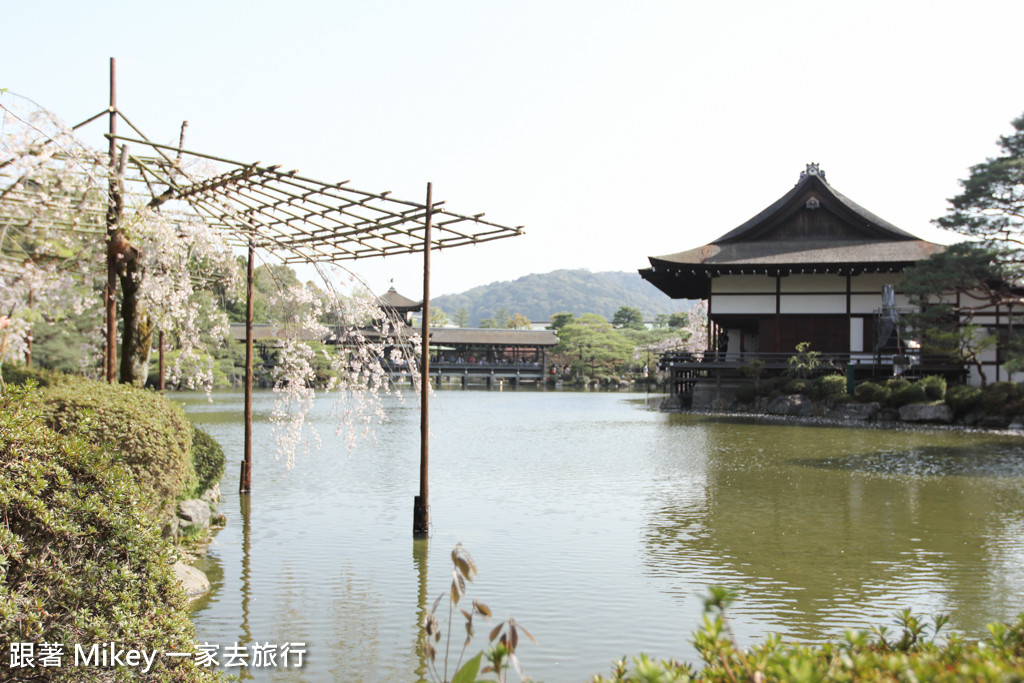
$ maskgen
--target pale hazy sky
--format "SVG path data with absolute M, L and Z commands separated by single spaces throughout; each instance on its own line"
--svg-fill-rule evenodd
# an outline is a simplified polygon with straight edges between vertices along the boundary
M 995 140 L 1024 109 L 1020 44 L 1024 1 L 902 2 L 898 0 L 700 2 L 575 0 L 291 2 L 180 0 L 167 3 L 59 0 L 43 3 L 7 3 L 1 14 L 7 29 L 0 47 L 0 86 L 33 99 L 73 124 L 106 107 L 109 56 L 118 58 L 118 106 L 153 139 L 175 144 L 181 120 L 189 120 L 187 148 L 244 161 L 278 163 L 324 181 L 351 180 L 354 187 L 422 201 L 427 180 L 454 211 L 527 228 L 525 236 L 434 255 L 433 295 L 560 268 L 632 271 L 647 266 L 647 257 L 696 247 L 734 228 L 789 190 L 808 162 L 818 162 L 834 187 L 879 216 L 926 239 L 952 241 L 931 227 L 970 166 L 997 152 Z M 420 256 L 358 262 L 353 266 L 379 294 L 393 277 L 400 292 L 417 299 L 421 285 Z M 91 129 L 101 147 L 103 125 Z

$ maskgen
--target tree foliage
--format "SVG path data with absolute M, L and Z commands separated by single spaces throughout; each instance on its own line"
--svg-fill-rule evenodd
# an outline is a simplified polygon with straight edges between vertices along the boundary
M 622 370 L 632 359 L 633 345 L 602 316 L 592 313 L 587 313 L 562 326 L 558 332 L 559 343 L 555 348 L 555 352 L 569 358 L 579 372 L 590 375 L 598 371 L 610 373 Z
M 968 179 L 960 180 L 964 191 L 949 200 L 951 207 L 946 215 L 934 222 L 941 227 L 974 237 L 1005 242 L 1017 247 L 1024 247 L 1024 114 L 1012 121 L 1013 133 L 1001 136 L 998 141 L 1000 154 L 970 168 Z
M 1016 268 L 1007 248 L 974 242 L 956 244 L 905 271 L 899 288 L 921 312 L 909 314 L 908 319 L 925 352 L 945 356 L 975 365 L 984 384 L 985 378 L 981 363 L 981 354 L 1001 344 L 1013 355 L 1020 355 L 1017 334 L 1007 331 L 1001 335 L 973 322 L 975 315 L 982 310 L 996 305 L 1007 306 L 1019 301 L 1014 285 Z
M 558 331 L 568 323 L 573 321 L 575 318 L 574 314 L 566 312 L 560 312 L 550 316 L 551 323 L 548 327 L 548 329 Z
M 639 309 L 628 306 L 621 306 L 616 312 L 612 318 L 612 325 L 616 328 L 620 329 L 624 328 L 639 329 L 644 329 L 643 313 Z
M 433 327 L 444 327 L 449 325 L 450 321 L 446 313 L 440 308 L 435 306 L 431 306 L 430 313 L 430 325 Z

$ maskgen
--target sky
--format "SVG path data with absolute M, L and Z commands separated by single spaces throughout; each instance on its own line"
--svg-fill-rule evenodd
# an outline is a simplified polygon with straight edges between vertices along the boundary
M 423 202 L 427 181 L 450 210 L 526 229 L 520 237 L 446 251 L 432 256 L 431 295 L 457 293 L 476 286 L 564 268 L 631 272 L 648 265 L 647 257 L 698 247 L 738 226 L 792 188 L 807 163 L 818 162 L 833 187 L 882 218 L 922 238 L 946 243 L 959 240 L 932 227 L 970 167 L 997 153 L 996 140 L 1024 110 L 1018 27 L 1024 25 L 1024 3 L 1018 0 L 842 1 L 530 0 L 377 0 L 347 1 L 177 0 L 173 3 L 53 0 L 46 3 L 8 3 L 1 14 L 8 29 L 0 46 L 0 88 L 28 97 L 74 124 L 108 106 L 109 57 L 116 57 L 118 108 L 152 139 L 176 145 L 181 120 L 189 120 L 186 148 L 232 159 L 282 165 L 316 178 Z M 349 266 L 379 295 L 392 284 L 410 299 L 421 296 L 421 255 L 352 262 Z M 104 149 L 102 124 L 89 128 L 84 139 Z

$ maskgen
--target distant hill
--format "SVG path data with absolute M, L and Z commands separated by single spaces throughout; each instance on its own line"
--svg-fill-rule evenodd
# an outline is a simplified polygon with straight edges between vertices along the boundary
M 580 270 L 559 270 L 543 274 L 530 274 L 511 281 L 496 282 L 473 288 L 460 294 L 438 296 L 432 299 L 432 305 L 441 308 L 451 320 L 460 307 L 464 307 L 470 312 L 470 326 L 477 326 L 482 319 L 494 317 L 497 310 L 504 307 L 510 314 L 520 313 L 534 322 L 546 322 L 556 313 L 568 312 L 578 316 L 584 313 L 598 313 L 609 320 L 622 305 L 640 309 L 647 321 L 658 315 L 688 310 L 693 302 L 681 300 L 672 300 L 634 272 L 595 272 Z

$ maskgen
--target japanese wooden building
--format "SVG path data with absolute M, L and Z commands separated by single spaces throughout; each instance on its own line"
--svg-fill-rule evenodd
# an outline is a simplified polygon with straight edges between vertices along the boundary
M 807 342 L 837 367 L 854 365 L 861 374 L 892 374 L 894 363 L 907 362 L 913 345 L 900 340 L 891 321 L 911 308 L 909 301 L 898 292 L 902 270 L 944 249 L 943 245 L 921 240 L 868 211 L 834 189 L 816 164 L 809 164 L 792 189 L 754 217 L 708 244 L 679 253 L 650 257 L 650 267 L 639 271 L 642 277 L 673 298 L 707 300 L 709 326 L 705 353 L 673 361 L 734 368 L 754 357 L 765 362 L 767 368 L 784 368 L 799 342 Z M 954 371 L 944 359 L 934 371 Z M 894 292 L 886 301 L 882 296 L 888 284 Z

